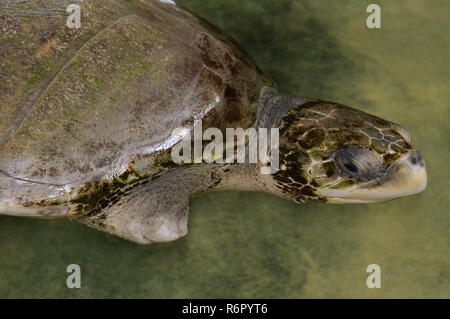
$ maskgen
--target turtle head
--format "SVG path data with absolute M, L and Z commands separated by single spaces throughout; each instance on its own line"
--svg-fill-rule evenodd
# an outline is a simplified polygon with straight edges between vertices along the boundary
M 420 153 L 412 147 L 410 134 L 399 125 L 360 111 L 336 103 L 314 100 L 310 100 L 292 109 L 280 121 L 280 169 L 274 176 L 278 188 L 288 197 L 298 202 L 319 200 L 334 203 L 366 203 L 383 201 L 417 193 L 426 189 L 427 177 L 424 160 Z

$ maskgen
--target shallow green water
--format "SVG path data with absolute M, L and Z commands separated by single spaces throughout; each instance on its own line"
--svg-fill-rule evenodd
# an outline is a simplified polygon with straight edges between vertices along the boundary
M 280 298 L 329 297 L 441 297 L 450 298 L 449 215 L 449 164 L 450 39 L 448 35 L 450 4 L 445 0 L 372 1 L 294 0 L 177 0 L 183 4 L 228 31 L 246 48 L 265 71 L 277 81 L 282 92 L 332 100 L 370 112 L 403 125 L 411 132 L 414 144 L 426 158 L 430 186 L 422 194 L 381 204 L 350 206 L 337 206 L 322 204 L 296 204 L 264 194 L 231 192 L 206 194 L 192 200 L 188 236 L 174 243 L 149 246 L 139 246 L 69 221 L 44 221 L 0 216 L 0 297 L 78 297 L 211 298 L 268 297 Z M 382 11 L 382 29 L 370 31 L 365 24 L 367 5 L 373 2 L 380 4 Z M 82 268 L 82 289 L 66 289 L 66 267 L 74 262 Z M 366 266 L 373 263 L 380 265 L 382 272 L 382 289 L 368 289 L 366 285 Z

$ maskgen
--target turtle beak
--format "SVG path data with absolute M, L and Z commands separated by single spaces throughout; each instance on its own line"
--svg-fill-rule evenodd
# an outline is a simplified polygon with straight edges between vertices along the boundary
M 326 189 L 320 191 L 321 195 L 327 198 L 329 203 L 339 203 L 343 204 L 352 203 L 368 203 L 385 201 L 418 193 L 424 191 L 427 185 L 427 176 L 425 162 L 421 154 L 417 150 L 413 150 L 402 157 L 390 166 L 385 175 L 375 180 L 362 184 L 356 185 L 352 188 L 340 190 Z

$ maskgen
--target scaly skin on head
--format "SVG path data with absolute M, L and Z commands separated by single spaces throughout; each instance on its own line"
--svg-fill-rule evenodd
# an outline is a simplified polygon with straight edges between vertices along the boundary
M 413 149 L 409 135 L 403 127 L 375 116 L 336 103 L 317 100 L 305 100 L 305 102 L 291 109 L 282 117 L 280 125 L 280 170 L 274 176 L 274 180 L 282 195 L 297 202 L 314 201 L 326 201 L 334 203 L 363 203 L 381 201 L 412 194 L 422 191 L 426 186 L 426 174 L 424 161 L 419 152 Z

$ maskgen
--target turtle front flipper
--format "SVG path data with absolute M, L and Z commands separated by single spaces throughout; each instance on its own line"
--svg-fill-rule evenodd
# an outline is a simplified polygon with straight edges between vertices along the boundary
M 184 182 L 177 182 L 178 171 L 170 171 L 151 177 L 145 178 L 132 185 L 128 185 L 121 189 L 108 199 L 102 206 L 107 206 L 88 212 L 80 213 L 76 220 L 92 227 L 140 244 L 148 244 L 156 242 L 168 242 L 173 241 L 187 234 L 187 227 L 189 208 L 189 199 L 190 187 L 183 187 Z
M 228 180 L 231 170 L 223 170 L 224 166 L 220 164 L 185 164 L 180 167 L 176 167 L 139 180 L 110 192 L 106 196 L 101 198 L 96 194 L 92 194 L 91 198 L 97 198 L 97 204 L 87 203 L 82 209 L 81 199 L 77 200 L 79 209 L 73 218 L 92 227 L 140 244 L 148 244 L 156 242 L 170 242 L 186 235 L 188 231 L 189 199 L 191 195 L 213 190 Z

